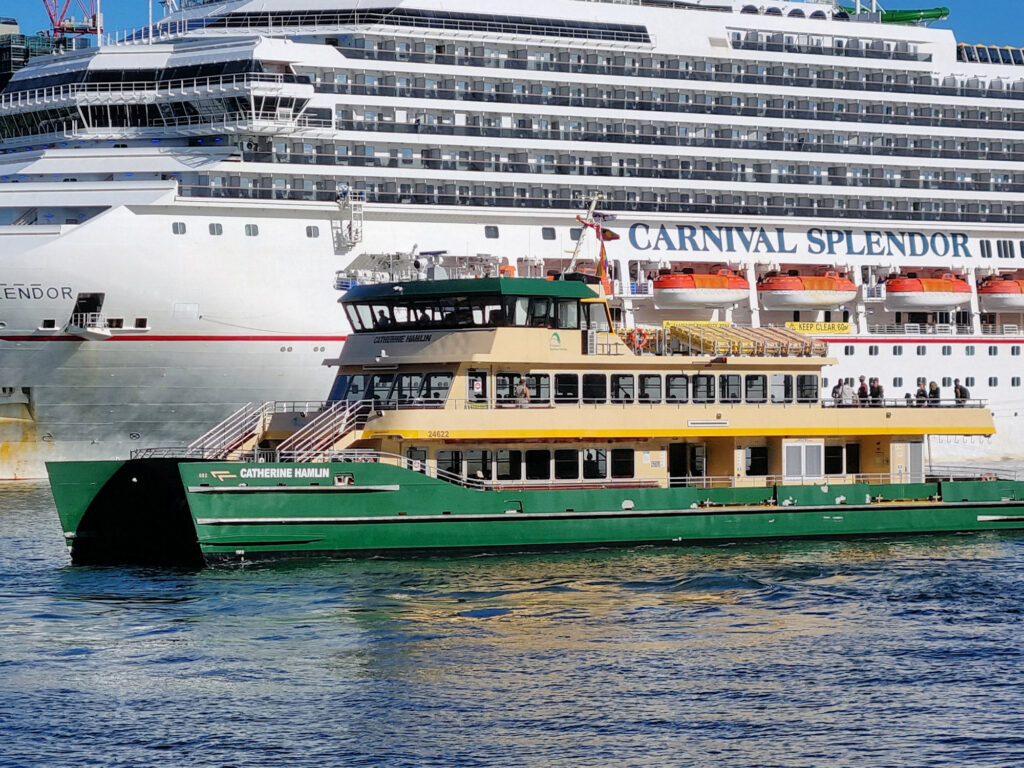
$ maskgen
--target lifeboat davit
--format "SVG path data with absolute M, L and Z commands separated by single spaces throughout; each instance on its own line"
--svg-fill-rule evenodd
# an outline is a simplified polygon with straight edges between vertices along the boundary
M 1019 310 L 1024 309 L 1024 280 L 1007 277 L 992 277 L 983 281 L 978 290 L 982 311 Z
M 814 276 L 791 273 L 784 275 L 769 275 L 761 279 L 757 286 L 762 305 L 766 309 L 835 309 L 854 300 L 857 294 L 857 288 L 851 280 L 834 271 L 829 271 L 821 275 Z
M 727 269 L 720 269 L 713 273 L 698 273 L 691 270 L 661 274 L 653 281 L 654 302 L 657 309 L 691 308 L 722 308 L 729 307 L 747 298 L 749 294 L 749 283 L 745 278 Z
M 886 305 L 896 309 L 914 309 L 918 308 L 933 309 L 951 308 L 969 303 L 971 290 L 968 283 L 952 274 L 944 274 L 939 277 L 919 278 L 913 272 L 905 276 L 890 277 L 885 283 Z

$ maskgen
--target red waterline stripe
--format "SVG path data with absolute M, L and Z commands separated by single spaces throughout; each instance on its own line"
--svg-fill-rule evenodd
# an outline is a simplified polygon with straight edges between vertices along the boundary
M 318 341 L 345 341 L 347 336 L 225 336 L 189 335 L 173 336 L 169 335 L 125 335 L 111 337 L 103 341 L 128 342 L 155 341 L 211 342 L 240 341 L 285 342 Z M 54 335 L 52 336 L 0 336 L 0 340 L 9 341 L 49 342 L 56 341 L 86 341 L 82 337 L 71 335 Z

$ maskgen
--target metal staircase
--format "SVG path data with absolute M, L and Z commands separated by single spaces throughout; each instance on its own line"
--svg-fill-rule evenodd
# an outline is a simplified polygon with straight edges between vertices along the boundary
M 283 441 L 277 447 L 278 460 L 300 462 L 313 461 L 331 452 L 346 447 L 338 444 L 364 425 L 373 405 L 372 401 L 336 401 L 328 405 L 321 413 Z M 347 440 L 346 445 L 352 442 Z
M 210 460 L 228 460 L 254 448 L 258 442 L 273 408 L 273 402 L 259 403 L 248 403 L 191 443 L 188 447 L 188 455 L 197 455 Z
M 362 241 L 363 237 L 363 208 L 365 201 L 365 190 L 347 190 L 340 193 L 337 201 L 341 216 L 339 238 L 344 245 L 351 247 Z

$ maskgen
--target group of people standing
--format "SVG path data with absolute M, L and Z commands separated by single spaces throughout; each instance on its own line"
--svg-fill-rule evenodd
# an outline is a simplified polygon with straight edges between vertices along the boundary
M 936 382 L 932 381 L 927 384 L 927 390 L 924 378 L 918 378 L 917 382 L 918 388 L 914 399 L 918 407 L 925 406 L 939 406 L 941 401 L 941 391 Z M 964 407 L 971 396 L 968 386 L 962 384 L 958 378 L 954 380 L 954 394 L 955 406 Z M 909 393 L 905 397 L 910 400 Z
M 832 396 L 834 404 L 839 407 L 882 407 L 885 398 L 884 389 L 877 377 L 867 379 L 864 375 L 860 375 L 858 388 L 854 391 L 851 380 L 840 380 L 832 390 Z

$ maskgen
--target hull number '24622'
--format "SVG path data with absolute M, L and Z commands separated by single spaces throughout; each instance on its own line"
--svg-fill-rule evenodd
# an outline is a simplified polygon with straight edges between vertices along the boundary
M 428 430 L 428 438 L 449 438 L 451 433 L 447 430 Z

